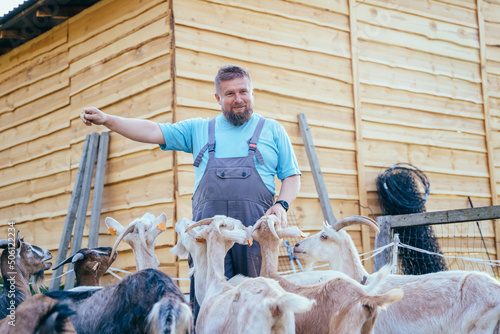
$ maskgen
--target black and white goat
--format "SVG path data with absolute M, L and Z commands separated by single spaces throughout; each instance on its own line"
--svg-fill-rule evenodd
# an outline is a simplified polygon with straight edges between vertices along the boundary
M 0 248 L 4 249 L 0 258 L 0 265 L 3 281 L 3 290 L 0 296 L 0 319 L 12 314 L 15 312 L 15 308 L 31 295 L 29 280 L 32 277 L 32 288 L 36 293 L 40 293 L 40 285 L 42 285 L 44 277 L 44 271 L 49 269 L 53 263 L 47 261 L 53 258 L 49 251 L 33 245 L 33 246 L 23 240 L 20 236 L 20 232 L 17 231 L 16 238 L 0 240 Z

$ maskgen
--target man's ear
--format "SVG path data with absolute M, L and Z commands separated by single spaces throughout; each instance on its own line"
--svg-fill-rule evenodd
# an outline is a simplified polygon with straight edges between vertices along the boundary
M 221 103 L 220 100 L 221 100 L 219 95 L 217 94 L 219 93 L 216 93 L 214 94 L 216 99 L 219 104 Z

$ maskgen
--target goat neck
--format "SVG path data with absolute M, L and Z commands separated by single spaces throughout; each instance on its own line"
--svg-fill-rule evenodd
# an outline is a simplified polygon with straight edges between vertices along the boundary
M 2 273 L 3 285 L 3 291 L 13 291 L 17 296 L 26 298 L 30 296 L 31 294 L 29 286 L 29 274 L 27 270 L 21 265 L 19 263 L 18 259 L 16 259 L 15 270 L 10 267 L 8 258 L 9 254 L 9 250 L 5 249 L 2 253 L 0 263 Z

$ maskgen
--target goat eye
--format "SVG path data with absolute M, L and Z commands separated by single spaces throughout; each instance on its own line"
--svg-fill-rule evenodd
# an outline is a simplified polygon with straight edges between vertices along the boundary
M 325 234 L 321 234 L 320 238 L 323 240 L 327 240 L 328 238 Z

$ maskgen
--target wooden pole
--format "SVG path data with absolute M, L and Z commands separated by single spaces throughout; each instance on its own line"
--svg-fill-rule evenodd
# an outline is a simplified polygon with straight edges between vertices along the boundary
M 326 188 L 317 156 L 310 132 L 310 129 L 307 123 L 306 116 L 301 112 L 298 116 L 299 120 L 299 124 L 304 144 L 311 168 L 311 170 L 317 191 L 318 195 L 324 218 L 329 224 L 333 225 L 336 221 L 331 205 Z
M 109 143 L 109 132 L 103 132 L 100 136 L 95 179 L 94 186 L 92 209 L 89 232 L 88 247 L 90 248 L 94 248 L 98 247 L 98 241 L 100 220 L 101 216 L 102 198 L 106 165 Z
M 85 164 L 89 145 L 90 135 L 87 135 L 85 140 L 81 158 L 77 172 L 75 183 L 71 197 L 68 211 L 65 222 L 55 263 L 58 264 L 65 260 L 70 242 L 72 233 L 81 193 L 85 168 Z M 49 290 L 58 290 L 61 280 L 60 276 L 63 270 L 63 265 L 53 272 Z
M 76 223 L 70 255 L 73 255 L 81 249 L 83 235 L 89 198 L 90 194 L 96 156 L 97 148 L 99 137 L 99 133 L 91 133 L 90 138 L 88 152 L 85 164 L 85 170 L 82 187 L 82 191 L 78 208 Z M 68 290 L 74 287 L 75 274 L 72 270 L 66 277 L 64 290 Z M 67 270 L 71 270 L 74 266 L 70 263 L 68 266 Z

